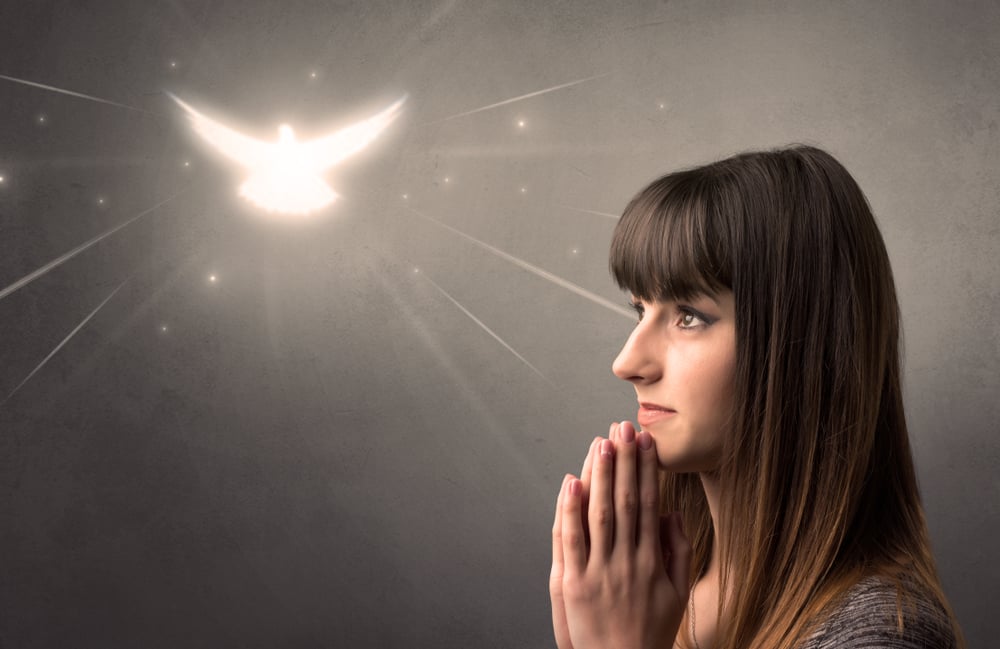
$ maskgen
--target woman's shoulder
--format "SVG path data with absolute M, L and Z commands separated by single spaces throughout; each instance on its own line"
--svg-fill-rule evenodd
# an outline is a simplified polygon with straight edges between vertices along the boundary
M 868 576 L 851 587 L 822 625 L 801 645 L 802 649 L 953 649 L 957 644 L 948 614 L 926 590 L 908 582 L 902 583 L 903 597 L 899 597 L 896 583 L 891 579 L 879 576 Z

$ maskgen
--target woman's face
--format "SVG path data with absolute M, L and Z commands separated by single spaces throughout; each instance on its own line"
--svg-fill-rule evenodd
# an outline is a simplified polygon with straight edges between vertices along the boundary
M 733 382 L 735 370 L 735 329 L 733 296 L 731 291 L 725 291 L 714 298 L 705 296 L 686 302 L 632 302 L 639 305 L 640 319 L 612 366 L 615 376 L 634 384 L 638 402 L 669 409 L 669 412 L 640 408 L 637 417 L 641 429 L 649 431 L 654 438 L 660 467 L 677 472 L 708 472 L 719 468 L 724 437 L 728 432 L 727 416 L 733 404 Z

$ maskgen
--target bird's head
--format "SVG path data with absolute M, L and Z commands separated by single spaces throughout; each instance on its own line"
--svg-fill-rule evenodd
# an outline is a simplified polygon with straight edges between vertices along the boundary
M 279 126 L 279 143 L 291 143 L 295 142 L 295 138 L 294 133 L 291 127 L 287 124 L 283 124 Z

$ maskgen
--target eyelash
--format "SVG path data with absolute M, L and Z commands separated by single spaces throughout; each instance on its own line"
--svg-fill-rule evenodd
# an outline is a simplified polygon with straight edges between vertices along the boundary
M 689 307 L 683 306 L 678 306 L 677 311 L 684 316 L 691 316 L 701 321 L 704 324 L 689 326 L 681 326 L 680 329 L 685 330 L 695 330 L 707 326 L 712 323 L 707 318 Z M 640 302 L 630 301 L 626 302 L 638 315 L 637 325 L 641 321 L 644 314 L 644 308 Z

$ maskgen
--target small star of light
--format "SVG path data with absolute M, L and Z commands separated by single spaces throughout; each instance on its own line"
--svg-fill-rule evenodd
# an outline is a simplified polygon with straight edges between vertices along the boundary
M 572 253 L 574 254 L 578 254 L 578 249 L 574 249 L 576 248 L 572 249 Z
M 171 68 L 176 68 L 177 66 L 177 65 L 176 61 L 170 61 L 169 65 L 170 65 Z
M 103 198 L 98 198 L 98 204 L 104 205 L 105 199 Z
M 445 183 L 450 183 L 450 177 L 445 177 L 444 180 Z
M 519 192 L 523 194 L 526 193 L 526 187 L 521 187 Z
M 190 162 L 188 161 L 184 161 L 183 164 L 184 167 L 190 167 Z
M 405 199 L 408 199 L 408 194 L 404 193 L 403 195 L 402 193 L 402 197 L 405 201 Z
M 208 278 L 211 283 L 215 283 L 217 280 L 217 276 L 213 274 Z
M 520 120 L 518 121 L 518 125 L 520 128 L 524 128 L 525 126 L 525 122 L 524 120 Z
M 317 77 L 317 73 L 314 71 L 313 70 L 310 74 L 310 77 L 314 79 Z
M 45 115 L 40 115 L 38 118 L 38 122 L 43 124 L 46 122 L 46 118 Z
M 166 333 L 168 329 L 166 325 L 162 325 L 160 328 L 162 332 Z
M 414 268 L 414 273 L 420 273 L 419 268 Z
M 0 175 L 0 183 L 3 183 L 4 181 L 4 176 Z

